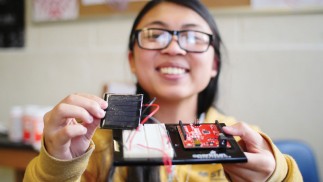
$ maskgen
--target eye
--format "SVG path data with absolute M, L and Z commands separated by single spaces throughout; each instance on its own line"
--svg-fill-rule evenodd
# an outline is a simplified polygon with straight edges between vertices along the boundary
M 147 31 L 143 31 L 143 38 L 148 39 L 155 40 L 165 37 L 165 32 L 157 30 L 145 30 Z
M 169 33 L 165 31 L 161 30 L 156 30 L 152 29 L 154 30 L 148 30 L 146 37 L 147 40 L 148 38 L 148 41 L 162 44 L 167 44 L 169 40 L 170 38 L 171 40 L 171 37 Z
M 186 32 L 182 32 L 181 38 L 186 40 L 185 42 L 189 44 L 207 44 L 209 42 L 209 38 L 208 35 L 200 32 L 192 31 L 188 31 Z
M 153 31 L 149 31 L 148 36 L 146 36 L 150 39 L 156 39 L 160 38 L 163 34 L 160 32 Z

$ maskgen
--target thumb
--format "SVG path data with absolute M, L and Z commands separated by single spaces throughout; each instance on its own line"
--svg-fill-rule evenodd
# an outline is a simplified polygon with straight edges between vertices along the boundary
M 227 126 L 223 127 L 223 131 L 227 134 L 229 134 L 235 136 L 239 136 L 243 141 L 243 142 L 245 145 L 247 152 L 259 152 L 259 149 L 263 148 L 261 147 L 263 139 L 261 135 L 250 127 L 250 126 L 245 123 L 241 122 L 239 122 L 236 124 L 231 126 Z

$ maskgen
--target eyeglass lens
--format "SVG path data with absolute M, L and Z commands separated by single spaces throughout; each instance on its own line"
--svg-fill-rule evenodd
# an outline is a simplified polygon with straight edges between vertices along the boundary
M 139 44 L 142 48 L 147 49 L 155 49 L 155 50 L 159 49 L 163 49 L 167 47 L 169 45 L 173 38 L 171 31 L 164 30 L 158 29 L 144 29 L 139 32 L 138 39 Z M 186 31 L 180 31 L 177 33 L 179 46 L 183 49 L 187 51 L 196 52 L 203 52 L 207 50 L 210 44 L 210 37 L 208 34 L 201 32 L 188 30 Z

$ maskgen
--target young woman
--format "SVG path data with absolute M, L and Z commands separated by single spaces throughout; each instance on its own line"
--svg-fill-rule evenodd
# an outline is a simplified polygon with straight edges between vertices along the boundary
M 73 94 L 67 97 L 55 106 L 53 110 L 47 113 L 44 118 L 45 125 L 43 139 L 43 146 L 39 155 L 29 164 L 25 176 L 25 181 L 106 181 L 110 179 L 114 181 L 249 181 L 302 181 L 302 177 L 294 160 L 290 157 L 282 154 L 273 144 L 268 136 L 242 122 L 236 122 L 231 118 L 220 114 L 212 105 L 216 92 L 218 79 L 220 72 L 221 55 L 220 50 L 221 40 L 215 23 L 212 16 L 198 0 L 154 0 L 148 2 L 136 18 L 130 36 L 128 57 L 131 70 L 137 79 L 137 93 L 144 93 L 146 102 L 154 97 L 161 109 L 153 116 L 165 124 L 176 123 L 180 120 L 188 123 L 199 117 L 201 113 L 206 113 L 205 122 L 212 122 L 216 119 L 227 124 L 223 131 L 229 134 L 240 137 L 239 143 L 243 149 L 248 159 L 248 163 L 230 164 L 182 165 L 172 166 L 172 173 L 165 173 L 165 166 L 155 167 L 118 167 L 114 169 L 111 166 L 111 133 L 107 130 L 96 129 L 104 113 L 107 103 L 99 97 L 85 94 Z M 82 122 L 77 122 L 76 118 Z

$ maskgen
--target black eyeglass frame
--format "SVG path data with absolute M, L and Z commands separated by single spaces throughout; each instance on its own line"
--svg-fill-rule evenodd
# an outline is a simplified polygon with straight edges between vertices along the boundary
M 151 49 L 143 47 L 140 44 L 140 42 L 138 38 L 139 37 L 139 33 L 145 30 L 159 30 L 164 31 L 170 33 L 173 37 L 175 34 L 178 38 L 179 36 L 179 34 L 183 32 L 196 32 L 204 34 L 208 36 L 209 38 L 209 43 L 204 51 L 194 51 L 188 50 L 182 47 L 178 40 L 176 40 L 180 48 L 186 51 L 186 52 L 193 53 L 202 53 L 207 51 L 212 44 L 214 40 L 214 35 L 206 33 L 201 31 L 191 30 L 170 30 L 158 28 L 142 28 L 144 29 L 139 29 L 135 30 L 133 34 L 134 36 L 133 41 L 137 41 L 139 47 L 143 49 L 150 50 L 162 50 L 166 48 L 171 44 L 172 40 L 170 40 L 168 44 L 165 47 L 161 48 L 157 48 Z

